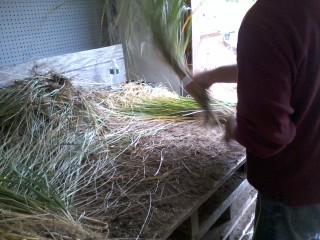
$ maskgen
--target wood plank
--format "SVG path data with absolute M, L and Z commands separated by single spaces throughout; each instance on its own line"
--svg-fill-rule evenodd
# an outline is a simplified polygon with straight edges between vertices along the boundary
M 207 232 L 203 238 L 200 239 L 203 240 L 208 240 L 217 239 L 226 240 L 242 218 L 247 211 L 254 203 L 256 199 L 256 195 L 252 198 L 248 198 L 244 204 L 243 203 L 243 208 L 240 209 L 238 214 L 234 218 L 227 222 L 222 224 L 211 230 Z
M 198 210 L 196 210 L 191 216 L 191 228 L 192 240 L 194 240 L 198 239 L 199 231 L 199 219 Z
M 110 85 L 111 81 L 109 71 L 110 66 L 111 68 L 112 59 L 116 59 L 118 66 L 119 64 L 121 82 L 126 81 L 126 76 L 125 65 L 122 44 L 84 51 L 62 55 L 31 61 L 21 64 L 3 67 L 0 68 L 0 87 L 8 86 L 16 80 L 20 80 L 28 77 L 32 75 L 32 69 L 36 66 L 37 73 L 44 74 L 50 71 L 54 71 L 63 75 L 69 78 L 72 78 L 75 84 L 81 85 L 96 84 L 101 84 Z
M 224 200 L 220 206 L 214 211 L 207 221 L 206 221 L 200 226 L 199 235 L 195 238 L 197 239 L 201 239 L 201 237 L 203 237 L 213 225 L 220 217 L 223 213 L 233 202 L 239 195 L 249 184 L 247 180 L 244 180 L 228 197 L 228 198 Z

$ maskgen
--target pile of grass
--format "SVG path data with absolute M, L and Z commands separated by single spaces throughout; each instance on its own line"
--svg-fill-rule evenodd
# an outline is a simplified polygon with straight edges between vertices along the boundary
M 52 225 L 45 225 L 57 219 L 72 225 L 76 224 L 81 229 L 80 219 L 85 219 L 87 212 L 77 210 L 82 195 L 86 193 L 87 186 L 102 176 L 107 178 L 115 173 L 117 169 L 113 165 L 115 160 L 123 150 L 132 144 L 149 130 L 132 129 L 133 121 L 118 115 L 111 105 L 102 107 L 96 102 L 90 103 L 80 90 L 73 88 L 68 80 L 56 74 L 51 73 L 44 76 L 38 76 L 18 82 L 11 86 L 0 90 L 0 157 L 0 210 L 0 228 L 9 233 L 12 228 L 27 237 L 29 229 L 37 229 L 36 227 L 30 228 L 30 223 L 27 219 L 41 219 L 41 224 L 46 232 L 55 232 Z M 102 209 L 95 208 L 94 211 L 106 211 L 105 205 Z M 90 224 L 86 227 L 96 229 L 96 224 Z M 38 235 L 38 230 L 29 233 Z M 11 212 L 18 214 L 13 217 L 10 216 Z M 115 143 L 120 147 L 114 148 Z
M 126 212 L 135 211 L 144 204 L 151 204 L 149 197 L 158 184 L 160 177 L 163 182 L 168 173 L 156 177 L 153 173 L 147 178 L 145 162 L 132 158 L 132 151 L 143 136 L 150 136 L 164 129 L 169 124 L 166 120 L 186 120 L 191 118 L 187 113 L 196 111 L 200 108 L 192 99 L 179 97 L 163 88 L 153 88 L 147 85 L 126 84 L 121 91 L 113 92 L 73 87 L 69 80 L 55 73 L 46 74 L 17 82 L 9 87 L 0 90 L 0 170 L 0 235 L 5 239 L 29 239 L 58 238 L 102 239 L 109 235 L 108 221 L 118 214 Z M 144 119 L 158 121 L 145 127 Z M 142 183 L 149 188 L 140 189 Z M 220 107 L 224 111 L 230 108 Z M 145 151 L 153 151 L 150 147 Z
M 0 90 L 0 133 L 2 137 L 0 141 L 0 154 L 1 158 L 0 165 L 0 188 L 1 196 L 0 200 L 1 216 L 0 228 L 5 231 L 20 229 L 19 233 L 27 235 L 27 230 L 18 226 L 23 222 L 27 222 L 27 219 L 39 218 L 43 222 L 57 216 L 72 220 L 69 210 L 72 202 L 74 188 L 72 189 L 73 182 L 77 182 L 78 178 L 76 173 L 77 169 L 70 169 L 69 166 L 80 165 L 79 152 L 83 152 L 84 148 L 89 146 L 83 145 L 91 133 L 80 129 L 77 123 L 90 121 L 90 119 L 85 120 L 86 116 L 82 115 L 83 103 L 80 99 L 69 99 L 63 94 L 59 94 L 60 89 L 68 82 L 55 75 L 37 77 L 18 82 L 11 86 Z

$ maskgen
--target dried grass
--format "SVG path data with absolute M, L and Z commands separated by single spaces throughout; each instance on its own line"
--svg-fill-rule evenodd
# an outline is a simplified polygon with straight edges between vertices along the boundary
M 164 169 L 162 161 L 149 161 L 147 155 L 159 150 L 160 156 L 164 148 L 159 141 L 140 145 L 140 138 L 148 136 L 151 140 L 153 135 L 162 130 L 173 122 L 163 121 L 160 115 L 148 114 L 148 119 L 158 119 L 154 123 L 146 125 L 132 110 L 138 105 L 141 112 L 148 104 L 166 100 L 169 102 L 181 100 L 178 96 L 162 87 L 156 88 L 146 85 L 130 83 L 124 85 L 121 91 L 114 92 L 103 90 L 78 88 L 73 86 L 69 81 L 58 74 L 50 73 L 19 82 L 7 88 L 0 89 L 0 132 L 3 136 L 0 141 L 0 216 L 0 229 L 4 229 L 3 235 L 8 239 L 18 239 L 14 234 L 31 239 L 54 238 L 59 240 L 63 234 L 63 239 L 73 238 L 78 235 L 85 239 L 96 239 L 108 237 L 109 222 L 118 215 L 133 214 L 142 210 L 148 211 L 153 202 L 161 200 L 164 182 L 174 175 L 175 167 L 168 164 Z M 148 213 L 145 220 L 140 226 L 137 236 L 141 234 L 150 217 Z M 181 120 L 181 110 L 179 114 L 171 115 L 171 120 Z M 162 116 L 171 109 L 169 105 L 163 108 Z M 131 115 L 124 114 L 124 109 L 131 109 Z

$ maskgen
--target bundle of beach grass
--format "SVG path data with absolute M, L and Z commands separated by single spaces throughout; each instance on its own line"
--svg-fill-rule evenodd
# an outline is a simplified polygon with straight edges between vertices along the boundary
M 191 20 L 192 14 L 189 0 L 144 0 L 132 1 L 122 0 L 115 2 L 112 0 L 105 0 L 105 5 L 102 19 L 109 23 L 109 39 L 114 39 L 114 35 L 123 35 L 121 39 L 126 49 L 128 65 L 134 66 L 134 60 L 131 56 L 134 51 L 130 44 L 130 39 L 135 39 L 135 33 L 133 24 L 142 24 L 147 33 L 150 31 L 150 38 L 153 44 L 159 51 L 162 55 L 165 62 L 169 65 L 179 78 L 183 87 L 185 79 L 192 79 L 192 69 L 189 68 L 189 64 L 186 59 L 186 51 L 190 43 L 192 29 L 191 26 Z M 210 93 L 196 83 L 193 83 L 192 96 L 203 110 L 204 119 L 208 122 L 214 122 L 217 117 L 212 110 L 211 97 Z M 123 28 L 122 34 L 114 33 L 121 28 Z M 138 14 L 142 21 L 137 23 L 136 19 Z

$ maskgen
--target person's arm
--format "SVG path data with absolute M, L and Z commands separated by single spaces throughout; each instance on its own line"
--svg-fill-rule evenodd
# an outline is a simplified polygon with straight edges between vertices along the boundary
M 204 72 L 194 76 L 194 81 L 195 81 L 202 86 L 207 89 L 208 88 L 213 84 L 216 83 L 237 83 L 237 65 L 233 64 L 235 65 L 232 65 L 222 66 L 210 71 Z
M 234 64 L 232 65 L 228 65 L 219 67 L 213 70 L 208 71 L 197 74 L 193 76 L 193 81 L 185 87 L 185 89 L 188 93 L 188 90 L 192 90 L 193 84 L 194 83 L 198 84 L 200 86 L 205 89 L 208 89 L 212 84 L 217 83 L 237 83 L 237 66 L 238 65 Z
M 192 78 L 186 77 L 182 82 L 183 86 L 187 93 L 193 97 L 200 105 L 204 110 L 208 110 L 209 103 L 210 99 L 206 90 L 214 83 L 237 83 L 237 65 L 229 65 L 227 66 L 222 66 L 210 71 L 204 72 L 200 74 L 196 75 Z

